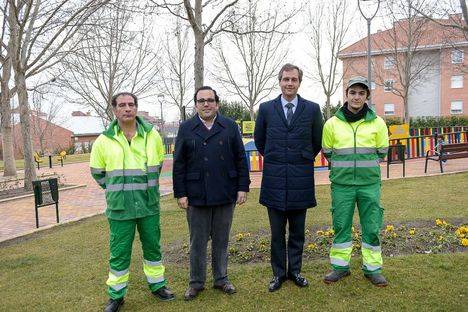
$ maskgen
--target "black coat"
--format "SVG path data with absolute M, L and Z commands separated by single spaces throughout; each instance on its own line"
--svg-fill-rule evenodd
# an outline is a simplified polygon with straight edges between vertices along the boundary
M 255 143 L 258 150 L 264 157 L 263 175 L 261 188 L 260 203 L 265 206 L 284 211 L 298 209 L 304 209 L 316 206 L 314 182 L 314 159 L 321 149 L 321 142 L 323 123 L 322 115 L 318 104 L 306 100 L 298 96 L 298 103 L 290 125 L 288 127 L 281 101 L 281 96 L 275 99 L 261 104 L 257 116 L 254 134 Z
M 175 146 L 173 169 L 173 189 L 175 198 L 188 197 L 189 206 L 208 206 L 232 203 L 236 201 L 238 191 L 248 192 L 250 182 L 248 169 L 244 147 L 238 126 L 233 120 L 226 118 L 218 114 L 210 131 L 206 128 L 197 114 L 180 125 Z

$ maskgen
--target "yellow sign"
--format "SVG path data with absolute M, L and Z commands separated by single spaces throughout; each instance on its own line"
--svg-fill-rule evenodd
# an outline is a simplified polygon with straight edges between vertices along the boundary
M 255 123 L 254 121 L 242 121 L 242 134 L 252 134 L 254 133 Z
M 409 124 L 403 124 L 399 125 L 393 125 L 389 126 L 389 139 L 397 139 L 408 138 L 409 136 Z

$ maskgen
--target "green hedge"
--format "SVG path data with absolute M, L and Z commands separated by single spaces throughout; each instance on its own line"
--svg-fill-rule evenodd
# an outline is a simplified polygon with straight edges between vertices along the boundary
M 410 118 L 410 128 L 425 128 L 440 127 L 463 126 L 468 126 L 468 115 L 463 115 L 459 116 L 452 116 L 430 117 L 414 117 Z M 403 124 L 403 119 L 399 117 L 386 117 L 385 120 L 388 126 L 398 124 Z

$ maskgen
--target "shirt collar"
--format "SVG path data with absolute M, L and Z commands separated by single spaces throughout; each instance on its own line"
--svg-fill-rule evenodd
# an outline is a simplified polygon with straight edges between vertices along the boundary
M 198 113 L 197 115 L 200 120 L 205 126 L 206 127 L 208 128 L 207 124 L 199 115 Z M 210 129 L 214 124 L 217 118 L 217 113 L 214 118 L 211 127 L 210 125 Z
M 293 100 L 289 102 L 285 99 L 284 98 L 282 94 L 281 96 L 281 101 L 283 108 L 286 108 L 286 104 L 291 103 L 295 106 L 293 107 L 296 108 L 298 104 L 298 98 L 297 94 Z
M 137 119 L 136 122 L 136 135 L 140 136 L 144 138 L 145 134 L 144 135 L 145 131 L 142 124 L 139 123 Z M 117 122 L 114 129 L 115 131 L 115 133 L 121 133 L 122 131 L 118 123 Z

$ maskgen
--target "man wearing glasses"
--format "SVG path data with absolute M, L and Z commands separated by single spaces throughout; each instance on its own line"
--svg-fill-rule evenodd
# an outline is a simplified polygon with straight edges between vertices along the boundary
M 208 241 L 211 237 L 212 255 L 213 287 L 227 294 L 232 294 L 236 292 L 234 285 L 229 281 L 227 274 L 228 255 L 227 250 L 234 208 L 236 204 L 242 205 L 246 200 L 250 182 L 244 147 L 238 127 L 234 121 L 219 114 L 219 98 L 215 90 L 207 85 L 196 90 L 194 97 L 197 114 L 193 117 L 180 125 L 175 146 L 173 170 L 173 183 L 174 195 L 177 200 L 179 207 L 186 210 L 190 236 L 190 277 L 189 286 L 185 293 L 184 300 L 192 300 L 204 289 L 206 277 L 206 258 Z

